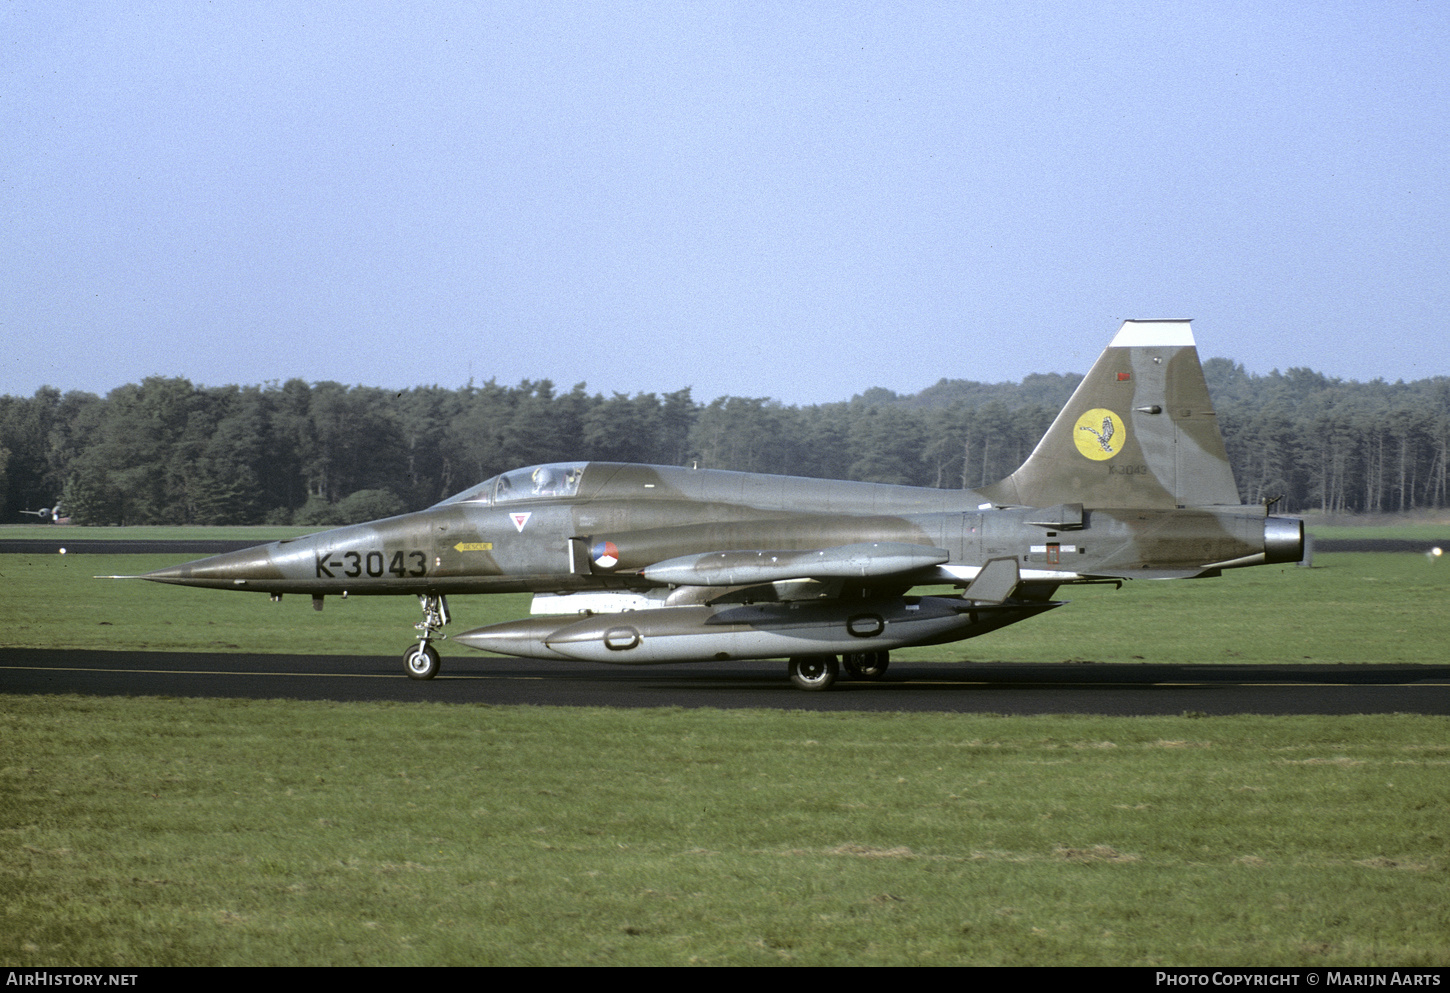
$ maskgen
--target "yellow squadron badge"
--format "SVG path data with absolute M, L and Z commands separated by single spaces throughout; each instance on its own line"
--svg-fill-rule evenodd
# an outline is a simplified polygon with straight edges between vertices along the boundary
M 1087 458 L 1097 461 L 1107 460 L 1119 453 L 1127 440 L 1125 427 L 1120 417 L 1106 408 L 1095 408 L 1086 412 L 1077 420 L 1073 435 L 1076 446 L 1080 453 Z

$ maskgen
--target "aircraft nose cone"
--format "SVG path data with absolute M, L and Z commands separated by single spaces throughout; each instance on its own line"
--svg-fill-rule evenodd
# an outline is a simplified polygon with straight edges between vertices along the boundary
M 176 585 L 218 588 L 245 588 L 249 583 L 285 578 L 272 560 L 269 546 L 265 545 L 217 555 L 155 570 L 142 575 L 143 579 Z

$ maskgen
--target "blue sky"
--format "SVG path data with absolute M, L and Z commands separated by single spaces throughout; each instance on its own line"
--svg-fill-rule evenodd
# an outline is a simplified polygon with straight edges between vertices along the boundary
M 534 3 L 515 4 L 5 3 L 0 21 L 0 393 L 29 396 L 41 384 L 100 393 L 156 373 L 214 385 L 304 378 L 393 387 L 546 378 L 600 392 L 666 392 L 689 386 L 699 401 L 730 393 L 807 404 L 845 399 L 874 385 L 912 393 L 945 377 L 1001 382 L 1032 372 L 1084 371 L 1124 318 L 1192 317 L 1202 354 L 1231 356 L 1255 373 L 1304 365 L 1349 380 L 1450 375 L 1450 337 L 1438 325 L 1450 306 L 1450 8 L 1443 4 L 1099 3 Z

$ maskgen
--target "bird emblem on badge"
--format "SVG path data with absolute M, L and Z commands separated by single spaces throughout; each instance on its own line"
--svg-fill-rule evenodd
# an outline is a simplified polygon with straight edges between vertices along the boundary
M 1080 426 L 1077 430 L 1089 432 L 1094 436 L 1104 452 L 1109 453 L 1115 452 L 1110 442 L 1115 432 L 1112 417 L 1104 417 L 1102 421 L 1102 430 L 1100 431 L 1088 425 Z
M 1077 451 L 1086 458 L 1096 462 L 1111 459 L 1120 454 L 1128 440 L 1128 432 L 1121 418 L 1107 408 L 1093 408 L 1080 415 L 1074 424 L 1073 439 Z

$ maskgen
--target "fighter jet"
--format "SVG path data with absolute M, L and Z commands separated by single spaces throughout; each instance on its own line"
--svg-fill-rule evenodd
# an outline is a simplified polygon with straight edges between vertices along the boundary
M 59 523 L 68 522 L 69 518 L 65 516 L 58 497 L 54 507 L 43 507 L 37 510 L 20 510 L 20 514 L 35 516 L 40 522 L 51 523 Z
M 533 592 L 531 617 L 469 630 L 454 639 L 472 648 L 527 658 L 642 664 L 714 660 L 787 659 L 790 679 L 803 690 L 825 690 L 840 676 L 880 679 L 895 648 L 952 642 L 987 633 L 1062 605 L 1052 597 L 1063 585 L 1216 576 L 1224 569 L 1299 561 L 1304 549 L 1303 522 L 1240 503 L 1188 320 L 1130 320 L 1124 323 L 1024 464 L 1007 478 L 978 490 L 951 490 L 675 467 L 593 462 L 541 465 L 500 474 L 423 511 L 228 553 L 150 572 L 142 578 L 168 584 L 311 596 L 318 610 L 327 595 L 416 595 L 424 616 L 403 659 L 408 677 L 431 680 L 441 669 L 435 642 L 450 619 L 450 594 Z M 924 586 L 948 586 L 961 592 L 915 595 Z

